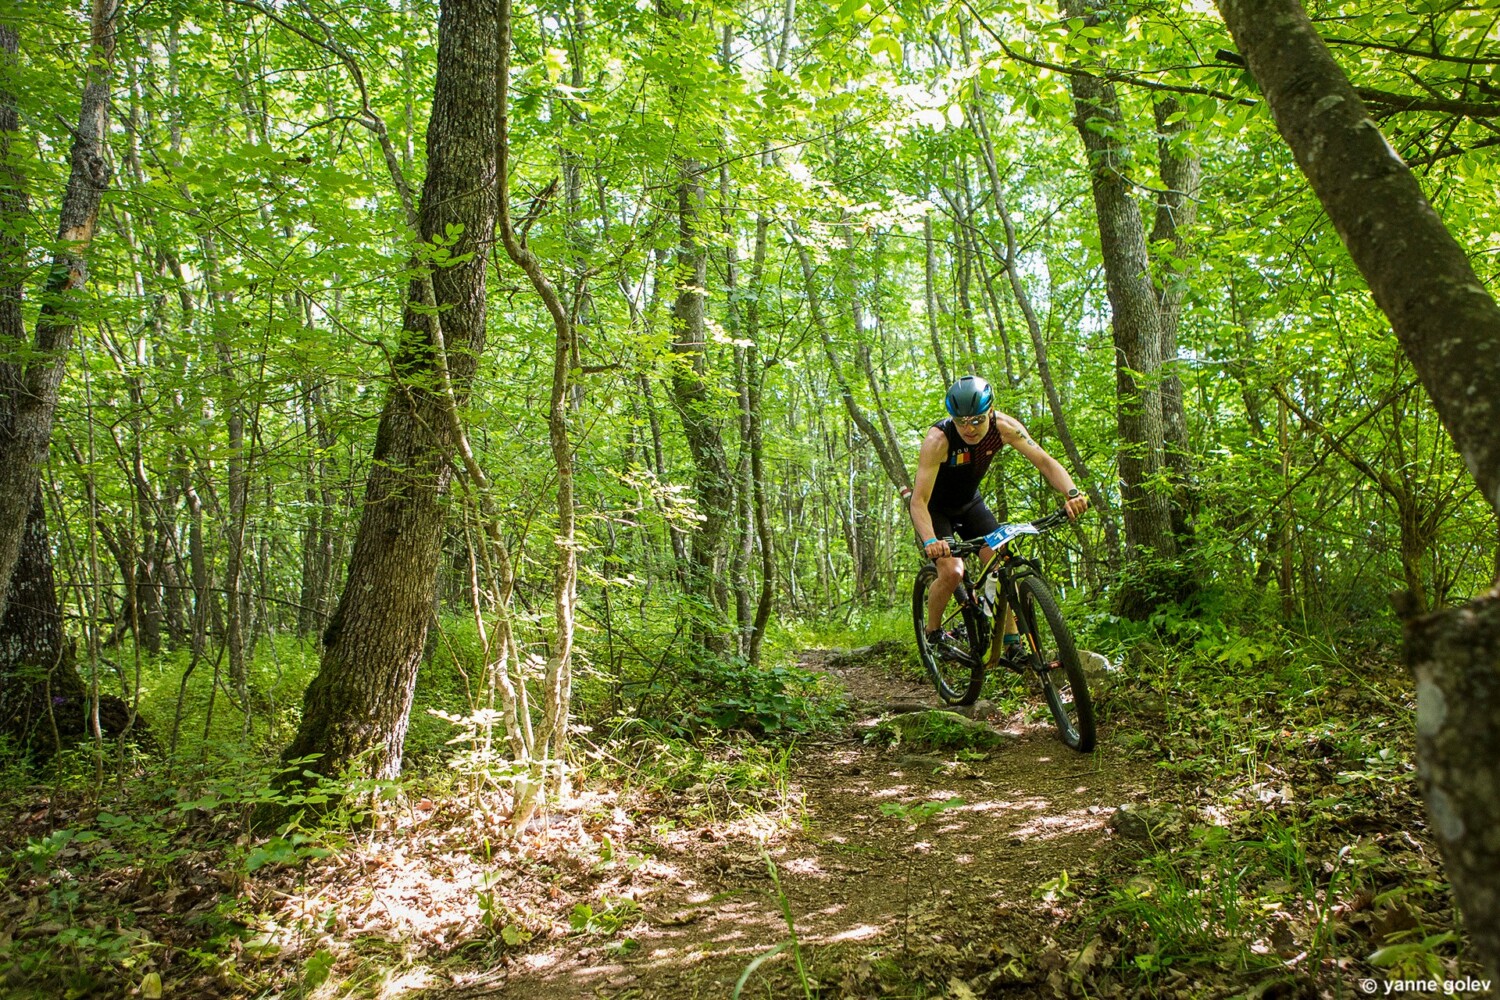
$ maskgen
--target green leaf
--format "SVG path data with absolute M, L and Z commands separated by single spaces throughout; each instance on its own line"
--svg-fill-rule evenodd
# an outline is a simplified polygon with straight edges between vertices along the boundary
M 762 964 L 783 951 L 791 945 L 792 941 L 783 941 L 750 962 L 737 982 L 730 1000 L 739 1000 L 743 990 L 749 979 Z
M 887 55 L 893 65 L 900 66 L 902 62 L 902 51 L 900 43 L 896 38 L 889 34 L 877 34 L 870 39 L 869 48 L 872 57 L 883 53 Z
M 304 967 L 303 982 L 307 990 L 315 990 L 327 980 L 335 961 L 334 955 L 327 949 L 318 949 L 307 961 Z

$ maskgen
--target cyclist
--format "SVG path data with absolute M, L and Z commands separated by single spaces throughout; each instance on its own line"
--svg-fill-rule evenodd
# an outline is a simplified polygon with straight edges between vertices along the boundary
M 972 538 L 992 532 L 999 524 L 980 496 L 979 485 L 997 454 L 1007 444 L 1031 462 L 1051 486 L 1064 495 L 1067 514 L 1073 521 L 1088 508 L 1088 501 L 1064 467 L 1045 452 L 1014 417 L 993 410 L 993 392 L 988 382 L 977 375 L 965 375 L 950 387 L 944 400 L 949 417 L 933 424 L 923 439 L 910 504 L 910 514 L 925 556 L 935 561 L 938 576 L 930 589 L 926 625 L 927 642 L 941 655 L 949 654 L 949 638 L 940 631 L 943 611 L 963 577 L 963 561 L 952 556 L 945 538 L 955 532 L 962 538 Z M 1014 614 L 1007 612 L 1003 630 L 1007 655 L 1019 643 Z M 987 560 L 991 551 L 985 547 L 981 557 Z

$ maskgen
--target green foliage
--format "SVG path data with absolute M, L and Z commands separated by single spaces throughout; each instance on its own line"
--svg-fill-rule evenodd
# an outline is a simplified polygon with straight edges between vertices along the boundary
M 168 750 L 175 729 L 179 759 L 186 761 L 240 762 L 264 760 L 266 755 L 276 752 L 293 736 L 300 713 L 302 693 L 317 669 L 316 649 L 285 634 L 264 638 L 256 643 L 246 665 L 247 702 L 241 703 L 223 691 L 227 684 L 222 662 L 195 662 L 189 649 L 166 651 L 154 656 L 127 644 L 120 651 L 120 660 L 140 659 L 139 697 L 140 715 L 158 745 Z M 107 665 L 122 670 L 118 662 Z
M 1391 978 L 1415 979 L 1444 979 L 1446 971 L 1444 960 L 1439 951 L 1443 946 L 1457 942 L 1457 935 L 1451 931 L 1422 936 L 1418 939 L 1384 946 L 1367 957 L 1371 965 L 1386 971 Z
M 1256 935 L 1268 932 L 1267 914 L 1281 912 L 1288 902 L 1317 896 L 1319 887 L 1299 845 L 1298 832 L 1272 825 L 1263 841 L 1232 841 L 1223 828 L 1197 828 L 1192 833 L 1193 845 L 1147 856 L 1140 873 L 1110 894 L 1110 901 L 1100 914 L 1102 920 L 1122 922 L 1128 936 L 1148 946 L 1132 958 L 1138 969 L 1150 977 L 1176 965 L 1206 964 L 1243 970 L 1278 965 L 1276 957 L 1259 954 L 1249 946 Z M 1313 935 L 1327 944 L 1327 928 L 1320 927 Z
M 483 696 L 487 675 L 483 646 L 473 616 L 444 615 L 439 617 L 435 634 L 430 641 L 431 655 L 419 670 L 407 737 L 404 759 L 413 772 L 431 774 L 451 767 L 455 742 L 452 717 L 469 717 L 484 710 Z M 504 742 L 504 730 L 492 718 L 484 728 Z
M 1255 602 L 1209 587 L 1199 608 L 1163 607 L 1148 622 L 1126 623 L 1100 612 L 1078 616 L 1097 648 L 1113 648 L 1127 658 L 1111 696 L 1125 711 L 1116 721 L 1118 747 L 1151 757 L 1168 774 L 1181 776 L 1179 795 L 1212 822 L 1184 822 L 1178 807 L 1129 836 L 1141 846 L 1119 878 L 1089 890 L 1107 896 L 1092 924 L 1144 992 L 1176 970 L 1190 977 L 1207 968 L 1270 969 L 1300 954 L 1315 967 L 1379 956 L 1423 979 L 1454 952 L 1447 912 L 1430 903 L 1438 879 L 1420 844 L 1361 832 L 1393 822 L 1402 828 L 1420 805 L 1415 793 L 1409 680 L 1403 671 L 1391 671 L 1389 651 L 1357 641 L 1299 634 L 1257 614 Z M 1391 883 L 1412 888 L 1392 897 L 1375 889 Z
M 589 936 L 612 937 L 624 929 L 637 923 L 641 919 L 640 907 L 632 898 L 612 898 L 605 896 L 596 907 L 590 903 L 582 902 L 575 905 L 569 915 L 569 926 L 575 934 Z
M 756 667 L 739 657 L 716 657 L 705 654 L 681 657 L 667 654 L 649 675 L 637 680 L 630 671 L 617 675 L 615 691 L 636 701 L 631 716 L 670 734 L 685 736 L 711 731 L 738 732 L 778 738 L 802 736 L 833 728 L 842 717 L 845 706 L 842 691 L 822 676 L 785 661 Z
M 780 629 L 773 635 L 774 647 L 792 653 L 811 648 L 857 648 L 876 645 L 889 641 L 908 643 L 911 639 L 911 622 L 906 609 L 898 604 L 889 604 L 881 601 L 865 605 L 852 605 L 841 614 L 787 619 L 778 622 Z
M 1193 551 L 1180 563 L 1103 565 L 1102 516 L 1039 548 L 1089 646 L 1126 658 L 1131 708 L 1150 721 L 1119 739 L 1172 773 L 1249 789 L 1294 739 L 1326 749 L 1330 781 L 1352 802 L 1411 793 L 1411 758 L 1402 741 L 1407 693 L 1365 679 L 1399 634 L 1385 595 L 1411 586 L 1439 605 L 1482 591 L 1493 577 L 1494 521 L 1314 197 L 1286 180 L 1295 168 L 1244 70 L 1203 58 L 1230 40 L 1202 5 L 1146 5 L 1087 24 L 1011 0 L 930 8 L 850 2 L 792 10 L 718 3 L 679 20 L 650 5 L 608 3 L 574 17 L 515 21 L 512 205 L 529 245 L 579 323 L 566 402 L 577 456 L 577 717 L 607 736 L 589 750 L 597 774 L 674 798 L 689 816 L 789 806 L 788 741 L 835 730 L 844 718 L 838 694 L 792 659 L 804 647 L 909 643 L 910 523 L 841 395 L 889 422 L 907 465 L 938 406 L 937 345 L 950 367 L 982 370 L 1045 448 L 1061 456 L 1037 349 L 1009 280 L 1026 285 L 1071 434 L 1097 485 L 1117 506 L 1116 374 L 1099 244 L 1066 76 L 1038 64 L 1106 64 L 1119 82 L 1121 170 L 1150 216 L 1164 149 L 1207 165 L 1184 257 L 1153 247 L 1152 277 L 1184 295 L 1176 358 L 1192 437 Z M 138 706 L 163 755 L 108 760 L 127 797 L 77 824 L 34 832 L 6 858 L 7 875 L 40 880 L 65 929 L 4 942 L 25 976 L 83 994 L 106 966 L 118 988 L 152 955 L 127 912 L 82 916 L 81 886 L 114 865 L 158 881 L 204 844 L 219 845 L 234 876 L 304 867 L 367 819 L 390 787 L 307 777 L 290 789 L 271 783 L 318 662 L 317 636 L 339 594 L 384 396 L 432 388 L 393 378 L 412 277 L 489 251 L 458 230 L 416 241 L 373 132 L 374 115 L 410 188 L 421 189 L 440 11 L 432 0 L 357 9 L 316 0 L 276 10 L 179 0 L 122 9 L 111 105 L 111 184 L 92 250 L 84 320 L 64 378 L 45 484 L 59 597 L 84 678 Z M 556 467 L 543 442 L 551 369 L 549 316 L 499 254 L 486 293 L 487 341 L 461 412 L 514 558 L 513 614 L 524 656 L 552 649 Z M 468 602 L 490 581 L 462 477 L 451 485 L 435 633 L 419 674 L 404 756 L 409 773 L 504 782 L 508 763 L 486 700 L 487 657 Z M 1276 877 L 1305 897 L 1310 859 L 1287 846 L 1355 807 L 1319 800 L 1311 815 L 1197 842 L 1116 913 L 1176 942 L 1135 952 L 1150 975 L 1227 945 L 1191 924 L 1212 917 L 1251 929 Z M 22 234 L 23 322 L 34 327 L 86 61 L 86 22 L 56 5 L 17 0 L 20 54 L 0 68 L 22 124 L 11 150 L 31 203 L 0 230 Z M 1490 11 L 1380 2 L 1324 5 L 1317 13 L 1350 76 L 1369 90 L 1468 98 L 1471 81 L 1436 54 L 1479 51 L 1494 31 Z M 1376 114 L 1491 288 L 1497 275 L 1494 149 L 1482 118 L 1410 109 Z M 754 394 L 771 534 L 740 548 L 744 512 L 704 510 L 684 419 L 715 422 L 729 469 L 750 458 L 739 409 Z M 701 247 L 708 255 L 704 350 L 691 363 L 707 384 L 706 416 L 668 402 L 681 365 L 680 265 Z M 919 749 L 980 753 L 993 738 L 940 715 L 882 722 L 868 738 Z M 738 646 L 739 591 L 759 598 L 761 546 L 770 557 L 774 612 L 760 664 L 704 648 Z M 732 521 L 713 595 L 678 562 L 711 512 Z M 1014 513 L 1049 508 L 1056 492 L 1013 457 L 992 473 Z M 226 579 L 238 545 L 248 657 L 243 682 L 228 677 Z M 91 750 L 67 749 L 44 775 L 61 796 L 102 797 Z M 1393 968 L 1423 970 L 1452 943 L 1427 926 L 1376 951 Z M 304 818 L 237 845 L 250 812 L 271 804 Z M 1108 609 L 1109 589 L 1133 584 L 1155 611 L 1138 622 Z M 162 653 L 131 634 L 153 607 L 133 582 L 162 601 Z M 708 167 L 697 221 L 675 212 L 684 178 Z M 509 947 L 532 933 L 491 905 L 484 919 Z M 203 934 L 206 963 L 237 933 L 226 911 Z M 1241 903 L 1192 887 L 1199 871 L 1238 884 Z M 0 742 L 0 787 L 35 782 Z M 331 954 L 308 962 L 304 991 L 327 979 Z M 236 466 L 247 478 L 240 524 L 228 479 Z M 1153 104 L 1176 94 L 1165 133 Z M 364 95 L 330 45 L 360 66 Z M 935 264 L 929 316 L 926 223 Z
M 965 805 L 965 800 L 959 797 L 953 797 L 946 800 L 928 800 L 909 805 L 904 803 L 883 803 L 880 808 L 882 814 L 889 816 L 913 830 L 921 828 L 934 817 L 943 811 Z
M 804 735 L 831 728 L 844 708 L 840 691 L 822 677 L 792 665 L 754 666 L 743 660 L 733 659 L 705 664 L 701 672 L 689 672 L 689 692 L 695 686 L 707 703 L 687 716 L 697 725 L 706 725 L 723 730 L 739 730 L 764 735 Z
M 679 811 L 690 820 L 720 821 L 751 812 L 788 809 L 794 802 L 789 766 L 794 744 L 770 745 L 742 737 L 722 738 L 706 736 L 696 741 L 675 738 L 637 725 L 625 726 L 599 749 L 593 770 L 601 777 L 620 782 L 627 788 L 638 788 L 666 797 L 662 805 L 671 811 Z
M 948 751 L 987 750 L 1003 745 L 1007 737 L 986 724 L 974 722 L 948 711 L 926 710 L 921 712 L 903 713 L 883 719 L 865 733 L 864 742 L 893 747 L 901 746 L 908 749 Z
M 353 832 L 366 826 L 374 810 L 396 793 L 395 786 L 352 775 L 334 779 L 303 770 L 306 760 L 284 767 L 233 759 L 191 775 L 139 777 L 110 809 L 80 809 L 78 819 L 11 849 L 1 866 L 31 898 L 46 898 L 46 907 L 23 918 L 24 933 L 0 943 L 0 957 L 15 971 L 7 984 L 79 995 L 137 980 L 163 948 L 139 919 L 141 897 L 172 897 L 210 883 L 209 900 L 219 889 L 275 868 L 296 869 L 345 849 Z M 251 901 L 229 896 L 193 919 L 202 937 L 200 960 L 211 963 L 245 950 L 281 948 L 256 933 Z M 250 813 L 271 804 L 291 817 L 270 834 L 255 836 L 244 832 Z M 303 988 L 311 990 L 328 977 L 333 956 L 325 950 L 312 953 L 303 974 Z M 133 893 L 98 893 L 97 883 L 117 884 L 124 872 L 137 888 Z M 301 779 L 283 787 L 289 773 Z

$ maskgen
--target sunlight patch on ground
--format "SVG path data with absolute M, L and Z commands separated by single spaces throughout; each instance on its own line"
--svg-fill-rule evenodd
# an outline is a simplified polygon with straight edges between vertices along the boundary
M 816 857 L 801 857 L 778 863 L 783 873 L 804 876 L 827 876 Z
M 888 788 L 870 792 L 869 797 L 876 799 L 884 799 L 908 797 L 911 788 L 906 785 L 896 785 Z M 905 777 L 901 772 L 891 772 L 890 777 Z
M 426 967 L 417 967 L 403 972 L 396 973 L 382 985 L 378 994 L 380 1000 L 394 1000 L 410 993 L 436 987 L 437 980 Z
M 1084 807 L 1056 815 L 1039 816 L 1015 830 L 1013 835 L 1025 839 L 1036 839 L 1047 840 L 1067 835 L 1102 829 L 1105 823 L 1105 815 L 1092 807 Z
M 955 808 L 957 812 L 990 813 L 1019 812 L 1041 813 L 1051 809 L 1051 803 L 1049 799 L 1034 797 L 1008 800 L 991 800 L 971 803 Z
M 857 941 L 867 941 L 880 935 L 882 928 L 869 924 L 859 924 L 834 934 L 810 939 L 809 940 L 822 944 Z
M 748 813 L 723 825 L 723 839 L 743 837 L 762 842 L 774 839 L 791 821 L 790 815 L 782 811 L 772 812 L 763 812 L 758 811 Z

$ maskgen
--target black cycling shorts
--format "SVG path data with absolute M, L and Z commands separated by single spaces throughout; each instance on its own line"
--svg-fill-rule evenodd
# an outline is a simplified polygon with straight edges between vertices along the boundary
M 998 527 L 999 523 L 980 496 L 976 496 L 969 504 L 955 513 L 945 515 L 929 507 L 929 513 L 933 524 L 934 538 L 945 539 L 956 532 L 962 540 L 973 540 L 989 533 Z

